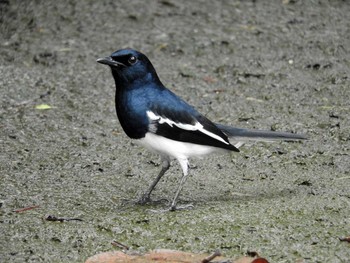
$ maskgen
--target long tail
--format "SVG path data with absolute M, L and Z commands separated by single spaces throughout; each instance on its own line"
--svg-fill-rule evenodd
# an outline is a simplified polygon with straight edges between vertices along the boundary
M 220 130 L 230 138 L 231 138 L 238 141 L 242 140 L 245 141 L 249 140 L 264 141 L 274 141 L 278 140 L 289 141 L 304 140 L 308 139 L 306 135 L 301 134 L 297 134 L 285 132 L 280 132 L 260 130 L 240 128 L 233 127 L 225 125 L 219 124 L 215 124 Z

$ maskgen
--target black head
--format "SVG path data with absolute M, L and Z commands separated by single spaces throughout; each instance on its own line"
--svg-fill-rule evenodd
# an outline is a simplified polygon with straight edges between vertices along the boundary
M 159 81 L 158 77 L 153 66 L 147 57 L 142 53 L 132 49 L 122 49 L 112 53 L 110 57 L 100 58 L 96 62 L 110 66 L 114 78 L 116 83 L 120 85 L 126 84 L 130 84 L 136 80 L 153 81 Z

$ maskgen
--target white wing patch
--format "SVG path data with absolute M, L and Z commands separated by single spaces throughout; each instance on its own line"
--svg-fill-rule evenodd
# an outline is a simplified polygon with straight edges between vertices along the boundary
M 219 136 L 205 129 L 204 128 L 202 124 L 197 121 L 195 124 L 188 124 L 178 123 L 171 120 L 155 114 L 155 113 L 151 111 L 147 111 L 147 115 L 151 121 L 156 121 L 160 124 L 164 124 L 165 123 L 172 127 L 174 125 L 181 129 L 191 131 L 199 131 L 211 137 L 228 145 L 229 145 L 229 143 Z M 150 131 L 151 130 L 152 132 L 152 128 L 154 131 L 154 128 L 151 123 Z

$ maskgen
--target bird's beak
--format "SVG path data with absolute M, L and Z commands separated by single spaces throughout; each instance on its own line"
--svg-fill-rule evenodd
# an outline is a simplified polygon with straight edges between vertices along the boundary
M 97 59 L 96 63 L 97 62 L 103 64 L 108 65 L 112 67 L 115 67 L 126 66 L 122 63 L 114 60 L 110 57 L 104 57 L 106 58 L 101 58 Z

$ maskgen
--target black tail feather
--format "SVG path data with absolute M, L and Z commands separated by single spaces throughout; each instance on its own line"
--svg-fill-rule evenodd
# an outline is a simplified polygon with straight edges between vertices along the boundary
M 239 140 L 241 139 L 246 140 L 256 140 L 267 141 L 282 140 L 287 141 L 304 140 L 308 139 L 306 135 L 301 134 L 297 134 L 285 132 L 270 131 L 240 128 L 233 127 L 225 125 L 219 124 L 215 124 L 220 130 L 230 138 L 231 138 Z

